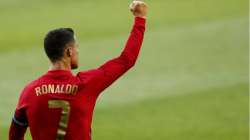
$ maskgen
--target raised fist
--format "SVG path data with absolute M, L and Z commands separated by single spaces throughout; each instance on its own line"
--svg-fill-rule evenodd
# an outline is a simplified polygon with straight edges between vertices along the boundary
M 138 0 L 134 0 L 130 5 L 130 9 L 134 16 L 144 18 L 146 18 L 147 14 L 147 6 L 145 2 Z

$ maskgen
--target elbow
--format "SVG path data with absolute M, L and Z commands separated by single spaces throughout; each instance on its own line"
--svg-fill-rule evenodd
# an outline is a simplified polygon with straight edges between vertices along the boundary
M 119 58 L 121 61 L 121 63 L 125 64 L 126 68 L 129 69 L 135 66 L 137 59 L 137 54 L 136 56 L 132 55 L 128 55 L 128 53 L 122 53 L 122 54 Z
M 136 60 L 130 60 L 128 64 L 128 69 L 129 69 L 135 66 L 136 62 Z

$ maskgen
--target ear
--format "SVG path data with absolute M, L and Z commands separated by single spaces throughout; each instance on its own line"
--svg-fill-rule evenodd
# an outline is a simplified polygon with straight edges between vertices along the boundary
M 69 58 L 70 57 L 73 55 L 73 49 L 72 51 L 73 48 L 72 47 L 68 47 L 66 50 L 66 54 Z

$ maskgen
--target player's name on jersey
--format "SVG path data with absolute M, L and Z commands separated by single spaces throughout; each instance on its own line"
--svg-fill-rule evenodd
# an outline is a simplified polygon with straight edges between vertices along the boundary
M 39 86 L 35 88 L 35 90 L 36 96 L 40 96 L 46 94 L 61 94 L 76 95 L 76 94 L 78 90 L 78 86 L 77 85 L 65 84 L 67 85 L 63 84 L 46 84 Z

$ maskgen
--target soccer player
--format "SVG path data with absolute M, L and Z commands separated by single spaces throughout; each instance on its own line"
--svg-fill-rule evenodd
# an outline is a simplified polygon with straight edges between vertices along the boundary
M 133 1 L 130 7 L 135 19 L 134 25 L 131 33 L 125 47 L 120 56 L 109 61 L 97 68 L 92 70 L 79 72 L 76 76 L 71 73 L 71 70 L 78 68 L 78 46 L 74 36 L 74 31 L 69 28 L 61 28 L 50 31 L 46 36 L 44 40 L 44 48 L 47 55 L 51 62 L 51 66 L 48 72 L 26 86 L 21 93 L 9 132 L 9 140 L 23 140 L 27 127 L 29 127 L 33 140 L 91 140 L 91 131 L 92 115 L 97 98 L 103 90 L 112 84 L 116 80 L 132 67 L 134 66 L 140 50 L 143 41 L 147 8 L 146 4 L 141 1 Z

